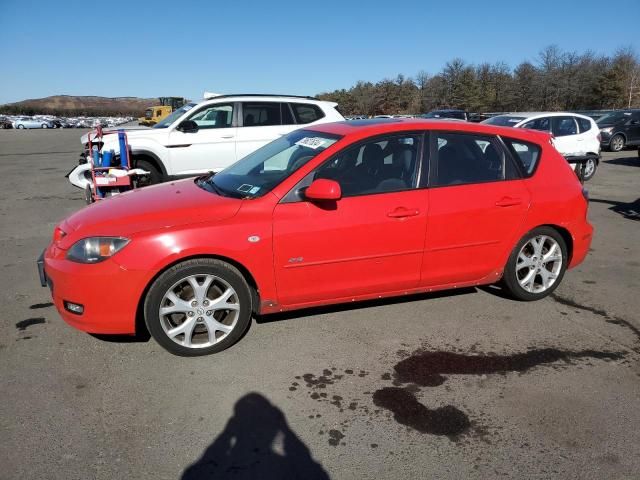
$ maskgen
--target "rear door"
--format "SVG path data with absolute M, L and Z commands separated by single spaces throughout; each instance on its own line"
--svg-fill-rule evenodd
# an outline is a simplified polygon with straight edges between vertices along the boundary
M 627 121 L 626 129 L 628 133 L 627 138 L 627 144 L 635 145 L 640 144 L 640 112 L 635 112 L 637 113 L 632 114 L 631 119 Z
M 296 128 L 290 108 L 287 103 L 272 101 L 253 101 L 249 102 L 242 102 L 241 107 L 240 124 L 238 130 L 236 149 L 238 159 L 242 158 L 268 143 L 290 132 Z
M 170 133 L 167 146 L 172 169 L 174 175 L 193 175 L 211 170 L 219 171 L 236 161 L 236 147 L 235 104 L 231 102 L 204 106 L 190 114 L 187 119 L 196 123 L 198 130 L 194 132 L 183 132 L 174 127 Z
M 583 140 L 579 133 L 577 124 L 573 116 L 553 116 L 552 119 L 552 132 L 554 136 L 553 142 L 557 150 L 564 156 L 570 156 L 583 155 L 586 153 Z
M 498 139 L 492 136 L 433 131 L 431 135 L 429 215 L 421 282 L 425 286 L 447 285 L 481 280 L 501 269 L 505 254 L 515 245 L 517 233 L 525 219 L 531 197 L 518 170 Z

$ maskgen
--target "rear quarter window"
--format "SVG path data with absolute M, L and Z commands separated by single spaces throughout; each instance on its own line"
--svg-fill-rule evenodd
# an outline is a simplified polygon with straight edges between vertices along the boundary
M 295 116 L 296 122 L 299 124 L 306 124 L 311 123 L 320 119 L 324 117 L 324 113 L 322 111 L 317 105 L 312 104 L 294 103 L 290 103 L 292 108 Z
M 531 176 L 535 170 L 541 154 L 541 150 L 540 146 L 532 143 L 513 139 L 503 138 L 504 141 L 514 158 L 521 166 L 526 175 L 527 176 Z
M 590 120 L 584 118 L 576 117 L 576 119 L 578 123 L 580 133 L 583 133 L 588 131 L 591 130 L 592 126 Z

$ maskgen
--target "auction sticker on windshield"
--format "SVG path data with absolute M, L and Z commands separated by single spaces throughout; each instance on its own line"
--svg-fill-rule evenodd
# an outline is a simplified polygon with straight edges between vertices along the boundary
M 297 145 L 304 147 L 310 148 L 314 150 L 325 145 L 327 139 L 316 137 L 306 137 L 294 143 Z

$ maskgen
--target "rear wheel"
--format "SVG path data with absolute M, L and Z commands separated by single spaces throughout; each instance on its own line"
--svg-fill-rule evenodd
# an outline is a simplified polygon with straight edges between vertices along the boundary
M 41 127 L 43 129 L 47 129 L 48 127 L 48 125 L 46 124 L 42 124 Z
M 503 284 L 513 297 L 520 300 L 529 301 L 541 299 L 552 293 L 560 283 L 566 270 L 568 259 L 566 243 L 560 234 L 554 229 L 550 227 L 538 227 L 525 235 L 518 243 L 513 250 L 504 271 Z
M 623 136 L 619 134 L 616 134 L 611 138 L 609 147 L 612 152 L 618 152 L 622 150 L 624 148 L 625 144 L 625 140 Z
M 584 173 L 583 180 L 585 181 L 589 181 L 595 175 L 597 168 L 598 164 L 596 160 L 592 158 L 591 158 L 586 161 L 586 162 L 583 168 L 584 168 Z
M 162 274 L 152 285 L 145 300 L 145 321 L 149 332 L 160 345 L 171 353 L 182 356 L 200 356 L 219 352 L 236 343 L 242 336 L 250 324 L 252 309 L 252 297 L 250 287 L 240 272 L 230 264 L 216 259 L 194 259 L 175 265 Z
M 25 128 L 24 125 L 20 124 L 17 128 L 19 129 L 23 129 Z

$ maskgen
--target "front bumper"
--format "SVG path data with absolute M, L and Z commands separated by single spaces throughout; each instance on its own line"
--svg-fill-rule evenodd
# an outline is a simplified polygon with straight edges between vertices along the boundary
M 126 269 L 111 259 L 95 264 L 82 264 L 66 260 L 66 252 L 51 244 L 37 261 L 41 284 L 50 287 L 54 304 L 63 320 L 73 327 L 86 332 L 100 334 L 135 334 L 138 305 L 147 280 L 145 272 Z M 85 308 L 82 314 L 72 313 L 65 308 L 65 301 L 81 305 Z

